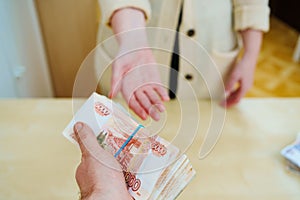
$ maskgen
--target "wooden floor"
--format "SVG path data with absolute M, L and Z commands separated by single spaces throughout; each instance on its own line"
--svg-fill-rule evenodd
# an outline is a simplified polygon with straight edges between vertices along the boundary
M 271 27 L 269 32 L 265 34 L 261 52 L 258 62 L 257 68 L 255 73 L 254 84 L 253 88 L 248 92 L 247 97 L 300 97 L 300 63 L 297 63 L 292 60 L 294 48 L 295 48 L 299 34 L 299 33 L 294 30 L 279 20 L 271 16 Z

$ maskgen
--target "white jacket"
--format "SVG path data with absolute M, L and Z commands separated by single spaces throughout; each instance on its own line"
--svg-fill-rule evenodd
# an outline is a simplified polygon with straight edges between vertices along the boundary
M 177 97 L 190 97 L 194 95 L 193 90 L 198 98 L 204 98 L 210 97 L 219 98 L 222 90 L 224 81 L 239 52 L 240 46 L 238 40 L 238 31 L 250 28 L 264 31 L 265 33 L 269 28 L 269 16 L 270 10 L 268 6 L 268 0 L 99 0 L 102 18 L 102 23 L 98 35 L 98 41 L 101 42 L 113 34 L 109 26 L 110 18 L 116 10 L 127 7 L 133 7 L 143 11 L 147 19 L 149 27 L 157 27 L 164 28 L 158 33 L 149 31 L 149 42 L 151 46 L 168 50 L 172 50 L 174 45 L 175 32 L 169 30 L 176 30 L 180 11 L 181 4 L 183 4 L 182 22 L 180 28 L 180 73 L 178 79 Z M 153 50 L 158 63 L 166 66 L 170 66 L 171 52 Z M 116 41 L 103 42 L 103 51 L 108 57 L 112 58 L 116 55 L 118 48 Z M 105 92 L 109 89 L 110 77 L 106 76 L 100 84 Z M 163 83 L 168 84 L 169 73 L 162 72 Z M 192 76 L 192 80 L 186 80 L 186 75 Z M 206 55 L 209 54 L 210 58 Z

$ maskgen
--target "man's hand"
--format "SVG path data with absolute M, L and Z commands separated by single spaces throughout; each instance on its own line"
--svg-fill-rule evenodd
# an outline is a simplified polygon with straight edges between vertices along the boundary
M 113 156 L 100 147 L 95 136 L 90 128 L 85 124 L 81 122 L 77 122 L 74 127 L 74 131 L 76 139 L 80 147 L 82 153 L 82 157 L 81 162 L 78 167 L 76 173 L 76 180 L 80 189 L 81 193 L 81 199 L 97 200 L 102 199 L 132 199 L 130 195 L 127 190 L 124 178 L 123 173 L 119 164 Z

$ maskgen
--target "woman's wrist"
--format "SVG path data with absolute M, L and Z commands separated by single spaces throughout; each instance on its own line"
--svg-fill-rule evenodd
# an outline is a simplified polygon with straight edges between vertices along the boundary
M 147 38 L 146 29 L 144 28 L 138 28 L 140 29 L 135 29 L 124 32 L 118 35 L 118 42 L 121 50 L 122 49 L 127 49 L 129 50 L 134 49 L 148 47 L 148 45 L 149 47 Z
M 117 39 L 120 46 L 128 46 L 129 48 L 134 47 L 134 48 L 147 46 L 148 43 L 147 38 L 146 29 L 145 27 L 146 21 L 144 13 L 141 10 L 133 8 L 124 8 L 117 11 L 116 12 L 112 17 L 111 23 L 113 31 L 115 34 Z

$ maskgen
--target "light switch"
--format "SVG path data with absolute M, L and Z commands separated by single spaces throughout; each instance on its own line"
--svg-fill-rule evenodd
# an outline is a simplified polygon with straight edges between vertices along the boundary
M 26 67 L 21 65 L 17 66 L 13 69 L 13 74 L 16 79 L 21 79 L 19 78 L 23 77 L 24 74 L 26 70 Z

